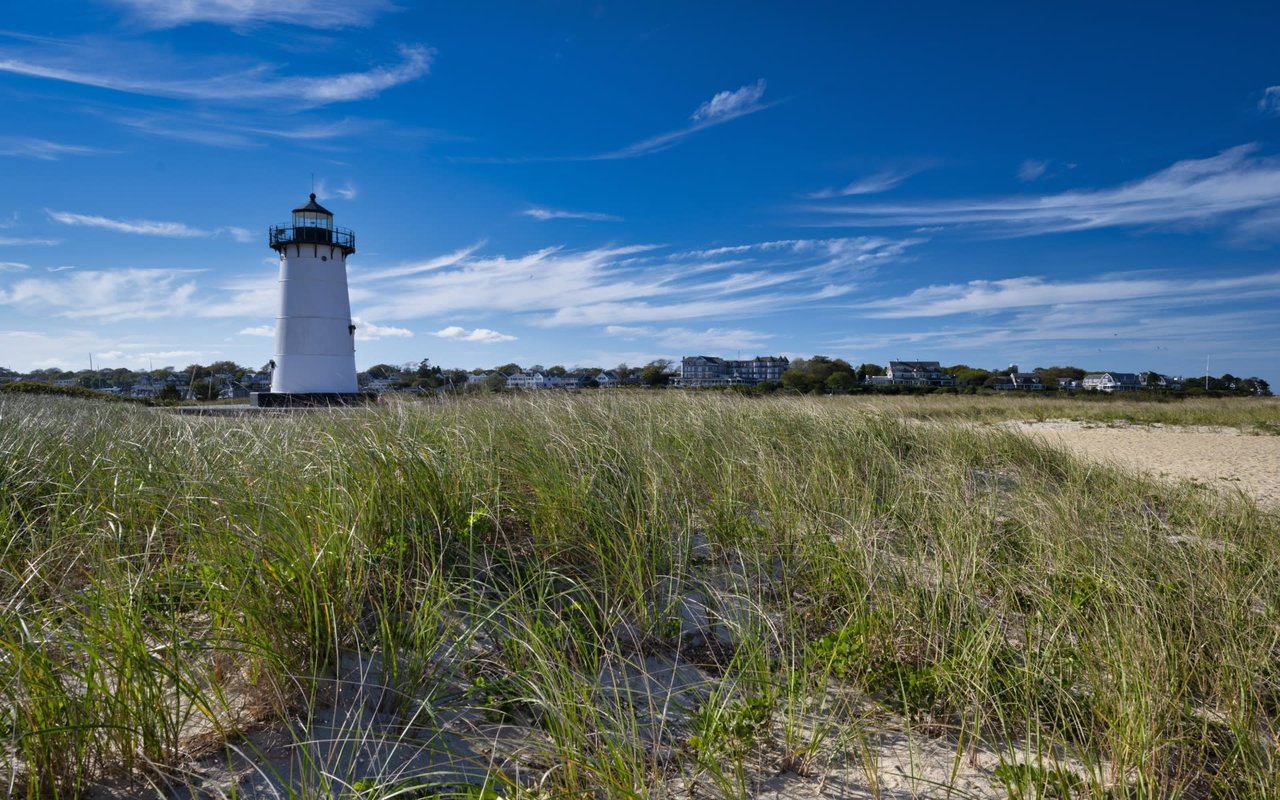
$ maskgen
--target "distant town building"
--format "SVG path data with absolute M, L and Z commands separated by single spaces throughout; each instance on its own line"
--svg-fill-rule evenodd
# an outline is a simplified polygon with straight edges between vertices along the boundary
M 1142 379 L 1138 374 L 1117 372 L 1100 372 L 1086 374 L 1081 384 L 1085 390 L 1101 391 L 1109 393 L 1131 391 L 1136 391 L 1144 387 Z
M 1031 373 L 1021 372 L 1016 364 L 1011 364 L 1008 376 L 993 386 L 997 390 L 1043 391 L 1045 387 L 1039 373 Z
M 942 371 L 940 363 L 936 361 L 890 361 L 887 371 L 888 383 L 893 385 L 912 386 L 955 386 L 955 377 Z
M 1152 372 L 1140 373 L 1140 378 L 1144 386 L 1150 388 L 1154 388 L 1175 390 L 1179 390 L 1183 387 L 1183 382 L 1182 378 L 1178 377 L 1177 378 Z
M 545 376 L 540 372 L 529 373 L 521 372 L 514 375 L 508 376 L 506 382 L 506 387 L 514 389 L 538 389 L 549 388 L 550 384 Z
M 683 357 L 680 374 L 677 380 L 678 385 L 686 387 L 726 386 L 731 385 L 753 385 L 768 381 L 777 383 L 790 365 L 789 359 L 782 356 L 759 356 L 749 360 L 736 360 L 701 355 Z

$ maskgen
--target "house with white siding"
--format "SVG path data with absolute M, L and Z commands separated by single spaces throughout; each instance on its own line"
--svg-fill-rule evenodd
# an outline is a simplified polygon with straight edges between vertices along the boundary
M 939 362 L 933 361 L 890 361 L 887 371 L 887 375 L 890 384 L 904 386 L 955 386 L 955 376 L 943 372 Z
M 994 388 L 998 390 L 1014 391 L 1043 391 L 1045 387 L 1040 375 L 1034 372 L 1020 372 L 1016 364 L 1010 366 L 1010 371 L 1006 379 L 996 384 Z
M 679 375 L 674 382 L 683 387 L 727 386 L 732 385 L 753 385 L 765 382 L 780 382 L 783 373 L 790 367 L 789 358 L 782 356 L 758 356 L 749 360 L 722 359 L 716 356 L 683 356 Z
M 1111 393 L 1130 391 L 1136 391 L 1143 388 L 1144 384 L 1140 376 L 1134 373 L 1110 372 L 1087 373 L 1082 381 L 1082 385 L 1085 390 L 1099 391 Z
M 531 373 L 521 372 L 514 375 L 507 376 L 506 387 L 514 389 L 543 389 L 551 387 L 548 380 L 541 372 L 533 372 Z

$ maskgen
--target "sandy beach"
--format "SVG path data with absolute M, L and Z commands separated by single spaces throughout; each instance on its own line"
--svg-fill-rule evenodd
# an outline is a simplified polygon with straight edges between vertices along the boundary
M 1226 492 L 1241 491 L 1271 510 L 1280 510 L 1280 436 L 1252 435 L 1230 428 L 1178 427 L 1155 425 L 1107 425 L 1069 420 L 1049 420 L 1044 422 L 1028 421 L 1008 423 L 1007 427 L 1035 436 L 1084 456 L 1147 472 L 1170 480 L 1192 480 Z

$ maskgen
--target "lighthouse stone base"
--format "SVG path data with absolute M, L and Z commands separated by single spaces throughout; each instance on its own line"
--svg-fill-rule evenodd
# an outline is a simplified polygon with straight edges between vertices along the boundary
M 278 392 L 252 392 L 250 396 L 250 406 L 257 408 L 313 408 L 355 406 L 377 401 L 378 394 L 371 392 L 345 393 L 300 393 Z

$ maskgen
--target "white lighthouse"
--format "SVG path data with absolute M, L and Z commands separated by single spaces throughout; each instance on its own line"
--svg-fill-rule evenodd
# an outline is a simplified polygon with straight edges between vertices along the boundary
M 349 402 L 359 398 L 354 357 L 354 325 L 351 318 L 346 271 L 346 257 L 355 252 L 355 236 L 351 230 L 334 227 L 332 213 L 317 203 L 314 192 L 305 206 L 294 209 L 291 224 L 270 227 L 268 245 L 279 254 L 279 303 L 275 334 L 274 368 L 270 393 L 256 393 L 250 402 L 259 407 L 330 404 Z

